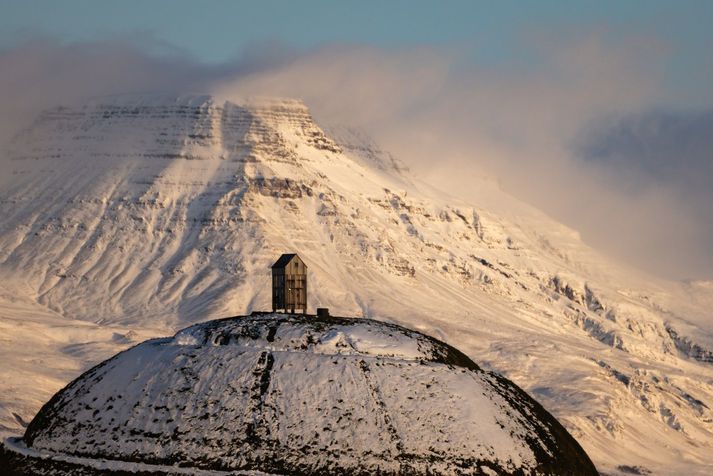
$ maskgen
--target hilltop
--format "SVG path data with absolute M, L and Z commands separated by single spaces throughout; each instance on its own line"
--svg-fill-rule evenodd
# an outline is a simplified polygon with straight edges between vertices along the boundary
M 328 474 L 598 474 L 582 449 L 551 415 L 507 379 L 483 370 L 461 352 L 437 340 L 399 326 L 368 319 L 324 318 L 276 314 L 225 319 L 194 325 L 169 338 L 146 341 L 91 369 L 52 398 L 31 422 L 23 438 L 29 450 L 57 459 L 59 455 L 92 460 L 142 463 L 160 472 L 167 466 L 224 471 L 263 471 L 273 474 L 307 475 Z

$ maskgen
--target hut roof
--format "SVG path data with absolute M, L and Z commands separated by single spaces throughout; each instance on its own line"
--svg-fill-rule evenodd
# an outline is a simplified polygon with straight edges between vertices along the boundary
M 290 253 L 288 254 L 282 254 L 278 260 L 272 265 L 272 268 L 284 268 L 294 257 L 299 256 L 295 253 Z M 303 266 L 307 267 L 306 264 Z

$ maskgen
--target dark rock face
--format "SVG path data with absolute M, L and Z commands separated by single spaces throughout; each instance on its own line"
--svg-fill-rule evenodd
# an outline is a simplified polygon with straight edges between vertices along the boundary
M 170 474 L 169 465 L 224 471 L 261 471 L 280 474 L 598 474 L 586 454 L 564 428 L 533 399 L 505 378 L 483 370 L 461 352 L 431 337 L 395 325 L 367 319 L 325 318 L 272 314 L 218 320 L 192 326 L 169 338 L 146 341 L 94 367 L 54 396 L 29 425 L 23 440 L 29 449 L 84 458 L 147 463 L 159 474 Z M 0 456 L 9 467 L 52 468 L 53 461 L 35 459 L 5 450 Z M 55 467 L 59 474 L 71 474 L 62 469 L 63 462 Z

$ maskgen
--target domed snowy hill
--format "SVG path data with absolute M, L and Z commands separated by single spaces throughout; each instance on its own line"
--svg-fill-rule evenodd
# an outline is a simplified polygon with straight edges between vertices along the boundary
M 143 470 L 172 471 L 167 465 L 215 471 L 260 471 L 276 474 L 597 474 L 593 465 L 581 447 L 551 415 L 509 380 L 481 369 L 461 352 L 431 337 L 396 325 L 363 318 L 319 318 L 271 313 L 211 321 L 184 329 L 171 338 L 149 340 L 121 353 L 85 373 L 49 400 L 28 427 L 24 439 L 28 451 L 75 457 L 79 461 L 111 460 L 141 464 Z

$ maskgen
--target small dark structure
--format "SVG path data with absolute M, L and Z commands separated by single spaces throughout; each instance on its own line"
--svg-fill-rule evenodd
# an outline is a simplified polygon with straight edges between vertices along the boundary
M 272 305 L 273 311 L 282 310 L 293 313 L 298 309 L 304 314 L 306 314 L 307 308 L 307 267 L 302 260 L 297 254 L 283 254 L 272 266 Z

